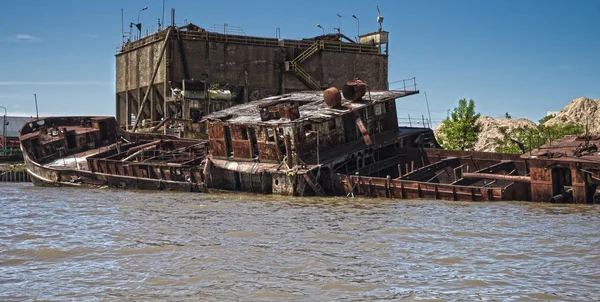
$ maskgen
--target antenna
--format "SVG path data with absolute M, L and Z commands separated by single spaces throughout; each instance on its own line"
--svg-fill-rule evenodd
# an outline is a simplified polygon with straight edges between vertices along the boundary
M 426 90 L 424 93 L 426 101 L 427 108 L 429 120 L 429 124 L 431 125 L 432 124 L 431 117 L 430 109 L 429 107 L 427 95 Z
M 125 42 L 124 38 L 125 40 L 124 29 L 124 20 L 123 9 L 121 9 L 122 29 L 122 42 L 123 44 Z
M 163 0 L 162 12 L 161 25 L 159 29 L 159 30 L 163 30 L 162 29 L 164 25 L 164 21 L 165 7 L 165 1 L 167 0 Z
M 338 21 L 338 29 L 337 27 L 338 33 L 341 33 L 341 20 L 342 16 L 338 13 L 335 15 L 337 15 Z
M 175 10 L 173 7 L 171 10 L 171 26 L 174 27 L 175 25 Z
M 128 41 L 129 43 L 132 39 L 131 34 L 132 36 L 132 30 L 133 22 L 130 22 L 129 29 L 128 37 Z
M 384 18 L 385 17 L 381 16 L 380 10 L 378 6 L 377 7 L 378 15 L 377 19 L 378 27 L 378 31 L 382 31 L 382 25 Z
M 38 121 L 39 119 L 38 107 L 37 98 L 37 97 L 35 93 L 34 95 L 35 102 L 36 108 L 36 117 Z

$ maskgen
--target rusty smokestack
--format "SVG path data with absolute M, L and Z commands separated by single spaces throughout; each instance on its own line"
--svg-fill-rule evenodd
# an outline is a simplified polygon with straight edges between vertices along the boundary
M 353 102 L 362 100 L 362 97 L 366 94 L 367 88 L 367 84 L 358 79 L 354 79 L 356 80 L 349 81 L 345 83 L 342 89 L 342 93 L 345 99 L 346 99 Z

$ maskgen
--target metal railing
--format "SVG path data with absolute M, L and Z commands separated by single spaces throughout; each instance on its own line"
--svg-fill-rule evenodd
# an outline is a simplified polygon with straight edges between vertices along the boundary
M 231 34 L 236 35 L 242 35 L 246 36 L 246 34 L 241 27 L 237 26 L 231 26 L 226 23 L 224 24 L 216 24 L 212 25 L 209 29 L 214 32 L 223 33 L 221 34 L 227 35 Z
M 412 78 L 395 81 L 394 81 L 388 83 L 389 85 L 396 84 L 398 84 L 393 86 L 399 87 L 392 90 L 405 90 L 403 91 L 411 90 L 416 91 L 417 89 L 416 77 Z
M 299 65 L 293 64 L 291 66 L 292 69 L 296 74 L 298 76 L 308 84 L 312 89 L 317 90 L 321 90 L 321 84 L 315 80 L 302 68 Z
M 412 118 L 410 114 L 405 118 L 403 117 L 397 117 L 398 122 L 398 126 L 403 127 L 426 128 L 432 128 L 432 125 L 430 120 L 422 115 L 419 117 L 412 116 Z
M 293 64 L 300 64 L 311 56 L 315 54 L 318 50 L 323 48 L 323 41 L 316 41 L 316 42 L 311 45 L 311 46 L 307 48 L 299 55 L 290 62 Z
M 181 30 L 177 33 L 180 38 L 188 40 L 204 40 L 208 41 L 236 43 L 261 46 L 284 47 L 293 47 L 302 49 L 311 47 L 316 42 L 313 40 L 298 40 L 257 37 L 248 36 L 244 34 L 230 34 L 225 28 L 225 35 L 222 31 L 193 31 Z M 380 48 L 368 44 L 350 43 L 338 41 L 326 41 L 320 40 L 320 45 L 321 49 L 331 51 L 348 52 L 372 54 L 381 55 Z M 134 41 L 129 41 L 117 46 L 117 52 L 124 52 L 152 43 L 163 40 L 166 34 L 166 29 L 156 33 Z

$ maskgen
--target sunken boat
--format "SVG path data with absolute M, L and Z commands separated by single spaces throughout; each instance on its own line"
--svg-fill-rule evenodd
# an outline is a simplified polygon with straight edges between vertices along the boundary
M 584 136 L 568 135 L 521 154 L 508 154 L 488 152 L 457 151 L 437 149 L 420 149 L 410 148 L 398 151 L 405 156 L 403 162 L 398 163 L 397 172 L 392 169 L 385 172 L 385 176 L 369 174 L 335 174 L 345 194 L 390 198 L 420 198 L 469 201 L 507 201 L 511 200 L 560 203 L 596 204 L 600 202 L 600 155 L 598 148 L 600 136 Z
M 415 141 L 436 145 L 432 130 L 422 128 L 400 129 L 397 125 L 396 99 L 416 94 L 419 90 L 368 91 L 367 85 L 359 81 L 350 81 L 343 86 L 342 93 L 334 87 L 323 91 L 310 91 L 290 93 L 235 106 L 209 114 L 203 118 L 207 128 L 211 151 L 206 160 L 204 170 L 207 186 L 213 188 L 299 196 L 315 196 L 336 195 L 340 193 L 335 173 L 352 173 L 366 169 L 373 174 L 394 166 L 402 155 L 397 148 L 418 146 Z
M 345 84 L 341 91 L 333 87 L 323 91 L 304 91 L 270 97 L 211 113 L 199 120 L 198 128 L 205 131 L 206 140 L 182 138 L 178 136 L 155 133 L 158 126 L 147 132 L 128 132 L 121 129 L 113 117 L 53 117 L 31 120 L 22 127 L 20 135 L 21 146 L 28 171 L 35 185 L 70 186 L 107 186 L 132 189 L 208 192 L 212 189 L 298 196 L 358 196 L 401 199 L 435 199 L 457 201 L 528 201 L 570 203 L 596 203 L 600 198 L 597 188 L 600 183 L 600 160 L 597 146 L 600 142 L 600 137 L 582 136 L 568 136 L 522 154 L 444 150 L 439 146 L 431 128 L 398 127 L 396 102 L 401 98 L 420 93 L 416 90 L 369 91 L 365 83 L 355 80 Z
M 350 81 L 339 91 L 333 87 L 323 92 L 308 91 L 276 96 L 212 113 L 205 117 L 211 151 L 205 162 L 204 171 L 207 186 L 221 189 L 303 196 L 361 196 L 414 199 L 421 198 L 469 201 L 530 200 L 525 161 L 519 155 L 481 152 L 462 152 L 443 150 L 436 141 L 433 132 L 428 128 L 398 127 L 396 100 L 419 93 L 419 90 L 369 91 L 361 81 Z
M 207 142 L 200 140 L 190 140 L 168 135 L 149 133 L 137 133 L 122 131 L 113 117 L 46 117 L 48 118 L 32 119 L 23 125 L 20 132 L 20 140 L 27 171 L 34 185 L 43 186 L 107 186 L 131 189 L 197 191 L 204 191 L 200 165 L 207 151 Z

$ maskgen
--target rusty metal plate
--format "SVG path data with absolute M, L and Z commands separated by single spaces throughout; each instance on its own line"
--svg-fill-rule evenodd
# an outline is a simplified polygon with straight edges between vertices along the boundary
M 369 135 L 368 131 L 363 122 L 358 111 L 354 111 L 354 114 L 356 119 L 356 123 L 360 131 L 363 136 L 364 140 L 367 145 L 372 145 L 373 143 Z

